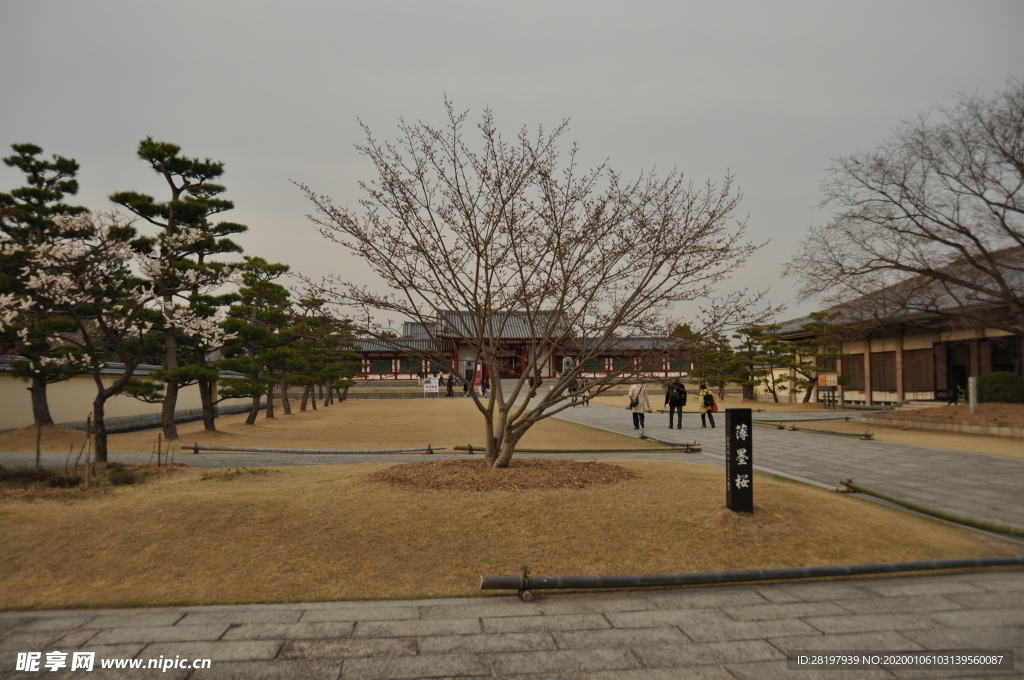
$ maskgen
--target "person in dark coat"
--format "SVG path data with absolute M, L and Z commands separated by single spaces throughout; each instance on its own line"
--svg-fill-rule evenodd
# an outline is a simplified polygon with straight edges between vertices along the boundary
M 948 376 L 947 391 L 949 400 L 947 405 L 958 405 L 958 400 L 959 386 L 954 373 L 950 372 Z
M 488 392 L 490 388 L 490 381 L 489 377 L 484 376 L 481 382 L 482 397 L 486 397 Z
M 454 397 L 454 375 L 449 374 L 446 385 L 446 397 Z
M 677 378 L 667 387 L 665 397 L 665 404 L 669 410 L 669 429 L 673 429 L 673 418 L 674 414 L 678 414 L 676 418 L 678 428 L 681 429 L 682 416 L 683 408 L 686 404 L 687 398 L 685 387 Z

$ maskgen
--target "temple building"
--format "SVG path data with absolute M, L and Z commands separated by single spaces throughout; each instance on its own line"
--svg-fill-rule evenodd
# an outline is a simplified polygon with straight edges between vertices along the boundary
M 837 391 L 845 403 L 875 405 L 922 400 L 948 400 L 953 383 L 962 391 L 970 378 L 998 371 L 1024 375 L 1024 329 L 1011 305 L 981 298 L 976 290 L 917 277 L 835 308 L 844 324 L 841 356 L 834 366 L 821 365 L 820 369 L 848 376 L 848 384 L 838 386 Z M 783 323 L 779 334 L 785 340 L 802 340 L 814 336 L 801 327 L 811 319 L 806 317 Z M 1024 303 L 1024 266 L 1009 266 L 1002 276 Z M 1024 249 L 1008 249 L 1009 261 L 1024 265 Z M 817 387 L 811 400 L 818 401 Z M 791 399 L 797 400 L 796 391 L 791 391 Z
M 446 373 L 449 365 L 457 367 L 460 377 L 470 381 L 476 373 L 476 350 L 468 338 L 478 337 L 472 330 L 478 318 L 469 312 L 441 311 L 438 320 L 427 327 L 418 322 L 404 322 L 399 337 L 378 339 L 359 338 L 354 341 L 363 359 L 363 380 L 414 380 L 418 374 Z M 542 378 L 554 378 L 570 362 L 575 363 L 580 354 L 593 347 L 593 340 L 573 337 L 563 328 L 553 314 L 541 313 L 530 323 L 524 315 L 507 315 L 500 320 L 500 328 L 490 328 L 481 335 L 498 346 L 498 356 L 493 376 L 489 367 L 483 367 L 484 375 L 491 378 L 519 378 L 533 363 L 534 354 Z M 623 337 L 604 342 L 599 355 L 584 361 L 582 377 L 599 377 L 618 371 L 643 371 L 646 376 L 667 378 L 685 376 L 691 367 L 679 340 L 673 337 Z M 542 330 L 548 327 L 558 331 L 548 334 Z M 546 334 L 555 338 L 549 341 L 542 339 Z

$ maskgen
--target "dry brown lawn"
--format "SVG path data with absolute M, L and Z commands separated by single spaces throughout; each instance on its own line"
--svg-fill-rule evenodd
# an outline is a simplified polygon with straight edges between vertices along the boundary
M 962 403 L 957 405 L 946 405 L 917 410 L 900 411 L 900 415 L 915 416 L 921 416 L 973 421 L 996 422 L 1024 423 L 1024 404 L 1000 403 L 978 403 L 978 413 L 971 414 L 969 404 Z
M 816 422 L 806 421 L 788 423 L 804 428 L 831 430 L 843 432 L 859 433 L 870 432 L 877 441 L 928 447 L 950 450 L 987 454 L 1020 459 L 1024 459 L 1024 439 L 954 432 L 921 430 L 909 428 L 905 431 L 901 427 L 873 425 L 859 422 L 829 421 Z
M 834 493 L 756 472 L 755 515 L 737 515 L 724 509 L 722 469 L 698 464 L 662 461 L 618 461 L 640 475 L 637 479 L 574 489 L 474 492 L 413 490 L 370 481 L 369 475 L 389 466 L 383 463 L 283 468 L 263 472 L 186 470 L 131 487 L 120 487 L 103 496 L 74 499 L 0 498 L 0 609 L 169 605 L 459 596 L 477 595 L 479 574 L 518 574 L 524 564 L 536 574 L 633 574 L 931 559 L 1024 553 L 1024 546 L 872 503 L 852 495 Z
M 261 414 L 254 425 L 245 425 L 246 413 L 227 416 L 217 419 L 218 433 L 204 432 L 202 421 L 178 425 L 180 440 L 174 445 L 176 450 L 183 444 L 315 449 L 380 449 L 452 446 L 471 444 L 479 447 L 485 440 L 482 417 L 469 398 L 456 397 L 418 400 L 352 400 L 315 411 L 309 410 L 267 419 Z M 531 428 L 521 441 L 520 446 L 527 448 L 544 446 L 559 449 L 588 448 L 617 448 L 623 450 L 658 447 L 652 443 L 548 417 Z M 113 453 L 150 453 L 156 449 L 157 430 L 109 435 L 109 450 Z M 84 441 L 84 433 L 57 427 L 43 429 L 42 451 L 67 454 L 71 446 L 77 451 Z M 28 428 L 0 435 L 0 452 L 35 452 L 35 427 Z

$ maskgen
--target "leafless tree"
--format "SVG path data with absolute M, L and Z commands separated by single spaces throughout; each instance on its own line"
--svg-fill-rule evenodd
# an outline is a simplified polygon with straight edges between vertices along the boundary
M 956 105 L 906 123 L 874 151 L 836 158 L 823 184 L 824 205 L 838 208 L 838 214 L 826 225 L 813 227 L 788 273 L 800 277 L 803 297 L 817 297 L 844 310 L 848 319 L 885 322 L 909 314 L 939 314 L 960 319 L 965 325 L 996 324 L 1020 336 L 1024 333 L 1024 82 L 1012 79 L 1005 90 L 994 97 L 961 96 Z
M 486 461 L 493 467 L 507 467 L 520 439 L 533 424 L 570 406 L 564 393 L 589 360 L 609 353 L 611 348 L 640 350 L 637 360 L 591 385 L 593 395 L 650 370 L 674 345 L 668 340 L 649 340 L 643 348 L 631 343 L 635 337 L 667 337 L 678 321 L 668 318 L 675 303 L 704 299 L 710 331 L 760 304 L 761 296 L 740 293 L 713 301 L 714 288 L 745 262 L 757 247 L 743 240 L 743 224 L 728 226 L 739 199 L 729 176 L 720 187 L 708 182 L 696 188 L 675 171 L 662 178 L 651 172 L 627 182 L 605 165 L 581 171 L 574 145 L 563 165 L 556 143 L 567 129 L 566 121 L 550 132 L 521 130 L 512 142 L 501 137 L 489 110 L 478 125 L 481 144 L 474 150 L 465 142 L 466 113 L 458 114 L 447 101 L 447 122 L 441 129 L 421 122 L 400 124 L 401 137 L 392 143 L 379 143 L 364 124 L 367 142 L 356 148 L 375 165 L 377 179 L 361 185 L 366 193 L 358 212 L 335 206 L 329 198 L 299 184 L 316 208 L 310 217 L 323 235 L 362 258 L 382 280 L 388 292 L 379 292 L 339 276 L 324 282 L 324 295 L 346 309 L 367 334 L 406 352 L 416 350 L 375 321 L 382 314 L 414 320 L 427 342 L 426 357 L 453 336 L 470 347 L 496 378 L 509 335 L 529 338 L 525 370 L 509 392 L 496 379 L 487 398 L 472 396 L 485 421 Z M 573 365 L 539 391 L 543 369 L 553 353 L 573 357 Z

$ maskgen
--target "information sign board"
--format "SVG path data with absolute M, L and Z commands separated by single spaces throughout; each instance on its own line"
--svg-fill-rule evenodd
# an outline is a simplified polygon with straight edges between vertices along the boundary
M 753 497 L 752 493 L 753 477 L 752 450 L 752 411 L 748 408 L 734 408 L 725 410 L 726 443 L 727 449 L 726 471 L 727 483 L 727 508 L 736 512 L 753 513 Z

